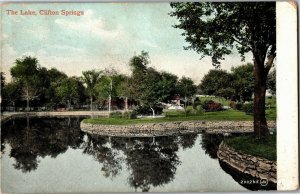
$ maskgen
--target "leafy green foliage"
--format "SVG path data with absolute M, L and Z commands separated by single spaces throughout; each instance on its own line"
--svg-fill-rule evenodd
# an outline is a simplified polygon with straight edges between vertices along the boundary
M 137 119 L 137 112 L 135 111 L 126 111 L 122 113 L 122 118 L 127 119 Z
M 235 97 L 237 101 L 247 101 L 251 100 L 252 96 L 254 92 L 254 85 L 255 81 L 254 72 L 254 67 L 253 65 L 248 63 L 249 64 L 238 66 L 239 67 L 234 67 L 231 69 L 233 78 L 232 88 L 233 87 L 235 91 Z
M 226 89 L 231 88 L 232 80 L 233 80 L 231 74 L 228 73 L 224 70 L 210 70 L 203 78 L 201 82 L 200 87 L 203 93 L 207 95 L 215 95 L 227 98 L 225 97 L 232 96 L 229 94 L 228 96 L 228 94 L 224 96 L 225 92 L 221 90 L 228 90 Z
M 109 115 L 110 118 L 123 118 L 122 112 L 118 111 L 114 112 L 111 112 Z
M 183 76 L 179 81 L 177 86 L 179 95 L 186 97 L 190 97 L 196 93 L 197 88 L 194 83 L 191 79 Z
M 21 84 L 22 88 L 22 98 L 27 101 L 27 110 L 29 110 L 29 101 L 30 101 L 39 97 L 42 88 L 43 79 L 40 79 L 40 76 L 39 76 L 42 71 L 40 71 L 40 67 L 37 59 L 29 56 L 26 56 L 21 59 L 16 59 L 15 64 L 10 70 L 13 79 Z
M 161 114 L 163 110 L 163 108 L 158 104 L 154 104 L 154 105 L 150 107 L 150 105 L 145 104 L 140 106 L 139 106 L 135 109 L 134 110 L 136 114 L 145 115 L 152 115 L 153 113 L 151 109 L 152 107 L 154 110 L 155 114 Z
M 220 111 L 222 110 L 222 104 L 220 103 L 215 102 L 212 100 L 205 100 L 207 101 L 203 101 L 202 106 L 202 107 L 204 110 L 209 112 Z
M 251 103 L 247 103 L 243 104 L 242 109 L 246 114 L 248 114 L 252 115 L 254 112 L 254 106 L 253 102 L 249 102 Z
M 245 101 L 251 99 L 254 92 L 254 72 L 252 64 L 243 65 L 236 67 L 232 68 L 230 73 L 223 70 L 210 70 L 203 78 L 199 86 L 201 90 L 204 94 L 218 96 L 237 101 Z
M 276 94 L 276 69 L 275 69 L 269 73 L 267 79 L 267 88 L 270 92 L 273 96 L 274 95 Z
M 56 93 L 59 98 L 60 98 L 62 103 L 68 104 L 68 105 L 70 109 L 71 104 L 75 104 L 79 102 L 81 98 L 82 91 L 84 91 L 84 87 L 82 82 L 78 78 L 74 77 L 63 79 L 56 89 Z
M 273 64 L 276 54 L 276 2 L 191 2 L 177 3 L 170 3 L 173 10 L 170 15 L 176 17 L 180 22 L 173 27 L 184 30 L 182 34 L 190 45 L 185 49 L 193 49 L 203 57 L 208 55 L 212 60 L 212 64 L 216 67 L 220 67 L 220 61 L 224 60 L 224 56 L 232 53 L 235 48 L 241 56 L 243 61 L 247 52 L 252 52 L 254 60 L 255 82 L 255 106 L 254 125 L 255 133 L 259 136 L 267 135 L 268 132 L 265 115 L 265 97 L 267 76 Z
M 182 34 L 190 45 L 185 49 L 192 49 L 202 54 L 202 57 L 207 56 L 211 56 L 213 64 L 218 67 L 224 55 L 232 54 L 232 48 L 235 47 L 244 59 L 245 53 L 258 49 L 261 55 L 265 56 L 270 46 L 275 46 L 276 40 L 275 2 L 202 2 L 189 2 L 187 3 L 170 3 L 173 10 L 170 15 L 178 18 L 179 23 L 174 26 L 185 31 Z

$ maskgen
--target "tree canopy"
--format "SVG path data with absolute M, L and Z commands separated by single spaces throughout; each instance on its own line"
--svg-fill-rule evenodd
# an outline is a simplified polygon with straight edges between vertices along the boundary
M 193 49 L 203 57 L 207 56 L 211 57 L 213 66 L 219 67 L 225 55 L 232 54 L 235 47 L 243 61 L 247 52 L 252 52 L 254 60 L 255 79 L 254 120 L 254 131 L 258 137 L 267 135 L 268 131 L 265 114 L 265 102 L 266 82 L 267 76 L 273 64 L 276 54 L 276 2 L 190 2 L 186 3 L 170 3 L 173 10 L 170 15 L 177 18 L 180 22 L 173 27 L 184 30 L 182 34 L 190 45 L 184 49 Z

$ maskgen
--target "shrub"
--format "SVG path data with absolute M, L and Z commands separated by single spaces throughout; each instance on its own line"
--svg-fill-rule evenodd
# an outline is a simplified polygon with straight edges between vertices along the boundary
M 152 115 L 153 113 L 149 105 L 142 105 L 140 106 L 139 106 L 135 109 L 136 113 L 136 114 L 147 115 Z M 153 107 L 155 114 L 162 114 L 163 109 L 164 108 L 159 105 L 154 105 Z
M 134 111 L 132 111 L 130 115 L 130 119 L 137 119 L 137 113 Z
M 196 109 L 197 109 L 197 106 L 201 105 L 201 102 L 199 97 L 196 97 L 193 104 L 193 108 Z
M 230 101 L 229 105 L 232 109 L 236 109 L 236 102 L 232 101 Z
M 203 113 L 202 106 L 200 105 L 199 104 L 196 108 L 196 114 L 198 115 L 202 115 Z
M 122 118 L 122 112 L 118 111 L 114 112 L 111 112 L 109 115 L 110 118 Z
M 218 111 L 222 110 L 222 104 L 220 103 L 215 102 L 212 100 L 207 100 L 202 103 L 202 107 L 204 110 L 209 112 Z
M 128 119 L 130 119 L 131 112 L 129 111 L 125 111 L 124 113 L 123 111 L 122 117 Z
M 122 117 L 126 119 L 136 119 L 137 118 L 137 114 L 136 111 L 125 111 L 127 112 L 123 112 Z
M 243 104 L 242 108 L 243 110 L 246 114 L 250 114 L 250 115 L 254 114 L 254 105 L 252 101 L 251 103 Z
M 186 115 L 195 115 L 196 114 L 196 110 L 191 106 L 187 106 L 185 110 Z
M 238 110 L 242 110 L 243 104 L 244 103 L 238 102 L 237 102 L 235 106 L 235 109 Z

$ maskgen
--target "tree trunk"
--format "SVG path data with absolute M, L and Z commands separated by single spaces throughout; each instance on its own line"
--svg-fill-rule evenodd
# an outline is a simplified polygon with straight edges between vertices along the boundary
M 91 102 L 90 107 L 90 111 L 93 111 L 93 97 L 91 95 L 90 100 Z
M 128 108 L 128 99 L 129 98 L 125 97 L 125 109 L 127 112 Z
M 155 116 L 155 112 L 153 108 L 151 107 L 150 107 L 152 111 L 153 115 L 154 118 Z
M 26 98 L 27 105 L 26 109 L 28 113 L 29 109 L 29 97 Z
M 266 83 L 266 77 L 267 77 L 265 73 L 264 65 L 263 63 L 261 64 L 255 60 L 254 62 L 255 66 L 255 80 L 254 101 L 254 130 L 256 137 L 260 138 L 267 135 L 269 133 L 266 120 L 265 109 L 265 103 Z

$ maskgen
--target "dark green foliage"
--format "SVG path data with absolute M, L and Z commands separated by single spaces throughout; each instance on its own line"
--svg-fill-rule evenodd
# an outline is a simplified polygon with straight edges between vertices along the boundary
M 185 110 L 186 115 L 195 115 L 196 114 L 196 110 L 191 106 L 187 106 Z
M 229 73 L 223 70 L 210 70 L 203 78 L 199 86 L 201 90 L 204 94 L 217 96 L 237 101 L 245 101 L 251 99 L 254 92 L 254 72 L 252 64 L 245 64 L 247 65 L 242 65 L 231 69 Z
M 224 97 L 222 91 L 219 90 L 224 89 L 231 88 L 232 80 L 233 80 L 231 74 L 227 72 L 224 70 L 210 70 L 203 78 L 200 85 L 201 90 L 204 94 L 209 95 L 219 95 L 223 97 Z M 226 97 L 228 96 L 227 94 Z
M 138 106 L 134 111 L 138 114 L 143 115 L 152 115 L 153 113 L 149 105 L 145 104 L 145 105 Z M 152 106 L 153 110 L 154 108 L 155 114 L 162 114 L 163 109 L 160 105 L 156 104 Z
M 196 108 L 196 111 L 197 115 L 202 115 L 203 113 L 202 105 L 198 105 Z
M 267 88 L 270 92 L 273 96 L 274 95 L 276 94 L 276 69 L 274 69 L 274 70 L 270 72 L 267 78 Z
M 109 115 L 110 118 L 122 118 L 123 117 L 122 112 L 118 111 L 114 112 L 111 112 Z
M 242 102 L 237 102 L 235 105 L 235 109 L 238 110 L 242 110 L 243 104 Z
M 233 80 L 232 87 L 234 88 L 235 100 L 242 101 L 247 101 L 251 100 L 252 96 L 254 92 L 254 85 L 255 81 L 254 72 L 254 66 L 251 64 L 245 64 L 247 65 L 242 65 L 231 69 L 232 73 Z
M 122 117 L 122 118 L 127 119 L 136 119 L 137 117 L 137 113 L 134 111 L 125 111 L 127 112 L 123 112 Z
M 201 105 L 201 101 L 199 97 L 197 97 L 194 99 L 193 108 L 196 109 L 197 109 L 197 106 Z
M 247 103 L 243 104 L 242 109 L 246 114 L 248 114 L 253 115 L 254 111 L 254 106 L 253 102 L 249 102 L 251 103 Z
M 188 98 L 195 94 L 197 90 L 197 87 L 191 79 L 183 76 L 179 81 L 177 86 L 178 92 L 179 95 L 183 97 Z
M 202 107 L 205 111 L 209 112 L 220 111 L 222 110 L 222 104 L 220 103 L 215 102 L 212 100 L 206 100 L 202 103 Z
M 74 104 L 78 104 L 82 99 L 84 97 L 82 91 L 84 91 L 84 87 L 83 84 L 79 78 L 74 77 L 70 77 L 70 78 L 63 79 L 57 86 L 55 92 L 56 90 L 56 95 L 61 99 L 61 103 L 68 105 L 68 108 L 71 108 L 71 105 Z
M 265 114 L 265 97 L 267 76 L 273 64 L 276 54 L 276 2 L 257 2 L 198 2 L 170 3 L 173 10 L 170 15 L 175 17 L 180 21 L 174 27 L 184 30 L 182 34 L 190 45 L 184 49 L 193 49 L 203 57 L 208 55 L 212 60 L 212 64 L 216 67 L 220 67 L 221 60 L 224 60 L 224 56 L 232 53 L 236 49 L 244 61 L 246 52 L 252 52 L 254 61 L 255 83 L 255 99 L 254 130 L 257 136 L 262 136 L 267 135 L 268 131 Z

